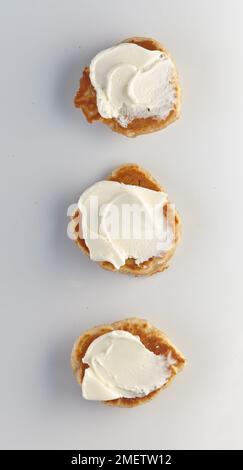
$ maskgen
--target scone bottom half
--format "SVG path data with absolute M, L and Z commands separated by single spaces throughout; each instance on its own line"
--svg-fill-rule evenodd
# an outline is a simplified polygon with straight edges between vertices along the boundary
M 166 356 L 170 355 L 173 361 L 170 367 L 170 376 L 163 386 L 142 397 L 127 398 L 121 397 L 117 399 L 104 401 L 102 403 L 112 406 L 121 407 L 135 407 L 148 402 L 154 398 L 161 390 L 165 388 L 173 381 L 175 377 L 183 368 L 186 364 L 186 360 L 182 353 L 176 348 L 166 334 L 152 325 L 146 320 L 134 317 L 113 323 L 97 326 L 83 333 L 76 341 L 73 347 L 71 355 L 71 366 L 77 381 L 82 389 L 82 384 L 84 376 L 85 370 L 88 366 L 82 362 L 86 352 L 89 347 L 96 338 L 111 332 L 120 330 L 128 332 L 133 335 L 139 337 L 144 346 L 150 351 L 156 355 L 162 355 Z
M 137 37 L 132 37 L 124 40 L 120 43 L 132 43 L 150 51 L 159 51 L 172 61 L 174 68 L 174 74 L 172 80 L 175 95 L 175 99 L 173 107 L 165 118 L 161 118 L 156 116 L 142 117 L 136 117 L 125 127 L 122 126 L 116 118 L 105 118 L 100 115 L 97 105 L 97 98 L 96 91 L 91 82 L 90 77 L 90 70 L 88 66 L 84 68 L 82 77 L 80 79 L 79 88 L 74 99 L 74 105 L 77 109 L 81 110 L 89 123 L 93 123 L 97 121 L 101 122 L 106 125 L 115 132 L 128 137 L 135 137 L 144 134 L 156 132 L 166 127 L 175 121 L 180 117 L 181 101 L 181 92 L 178 75 L 174 62 L 169 53 L 162 44 L 153 38 Z
M 173 256 L 181 238 L 181 220 L 178 212 L 175 209 L 174 234 L 174 240 L 173 244 L 163 256 L 157 257 L 154 256 L 141 264 L 137 264 L 134 259 L 128 258 L 123 266 L 118 269 L 111 263 L 107 261 L 97 262 L 98 265 L 104 269 L 109 271 L 132 275 L 136 277 L 147 276 L 162 272 L 168 268 L 170 261 Z M 114 170 L 107 178 L 108 181 L 113 181 L 126 184 L 127 185 L 135 185 L 155 191 L 165 191 L 164 189 L 149 172 L 138 165 L 133 163 L 127 163 Z M 78 209 L 71 215 L 72 228 L 74 235 L 73 239 L 78 248 L 87 256 L 89 256 L 89 250 L 84 239 L 80 237 L 80 226 L 79 228 L 80 218 L 79 211 Z

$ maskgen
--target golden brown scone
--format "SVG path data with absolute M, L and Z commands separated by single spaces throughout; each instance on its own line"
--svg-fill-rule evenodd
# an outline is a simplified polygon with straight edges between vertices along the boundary
M 74 102 L 75 107 L 82 110 L 88 122 L 91 123 L 98 121 L 102 122 L 108 126 L 114 131 L 129 137 L 135 137 L 139 135 L 154 132 L 164 128 L 179 118 L 180 114 L 181 100 L 181 94 L 177 72 L 174 81 L 175 86 L 176 100 L 175 106 L 166 119 L 159 119 L 155 117 L 141 118 L 134 119 L 126 128 L 122 127 L 114 118 L 111 119 L 103 118 L 99 113 L 96 102 L 96 92 L 91 83 L 89 76 L 89 67 L 85 67 L 80 81 L 80 85 L 75 97 Z M 148 50 L 158 50 L 164 53 L 171 58 L 167 50 L 157 41 L 151 38 L 137 37 L 133 37 L 124 40 L 123 43 L 134 43 Z
M 163 257 L 153 257 L 139 265 L 136 264 L 134 259 L 131 258 L 127 259 L 125 264 L 118 270 L 109 262 L 97 262 L 101 267 L 107 270 L 115 272 L 115 271 L 128 274 L 131 274 L 135 276 L 140 276 L 151 275 L 163 271 L 168 268 L 169 262 L 173 255 L 181 237 L 181 221 L 178 213 L 176 210 L 175 217 L 175 242 L 171 249 L 167 251 Z M 138 165 L 133 163 L 120 166 L 107 177 L 107 180 L 120 182 L 121 183 L 139 186 L 157 191 L 164 191 L 160 184 L 155 180 L 149 172 Z M 74 240 L 77 245 L 85 255 L 89 256 L 89 250 L 85 243 L 85 240 L 78 237 Z M 79 211 L 77 210 L 73 215 L 73 230 L 77 233 L 79 233 Z
M 145 347 L 157 355 L 161 354 L 166 355 L 171 354 L 176 363 L 171 366 L 171 376 L 168 380 L 165 385 L 144 397 L 130 398 L 121 398 L 103 402 L 103 403 L 111 406 L 126 407 L 134 407 L 145 403 L 149 401 L 157 395 L 161 389 L 166 388 L 172 381 L 178 372 L 181 371 L 186 363 L 186 360 L 180 351 L 175 347 L 164 333 L 146 321 L 135 317 L 133 317 L 110 324 L 97 326 L 87 331 L 76 340 L 71 355 L 71 366 L 78 382 L 81 386 L 85 369 L 89 365 L 83 364 L 82 360 L 90 344 L 98 337 L 114 330 L 124 330 L 129 332 L 134 335 L 139 336 L 141 341 Z

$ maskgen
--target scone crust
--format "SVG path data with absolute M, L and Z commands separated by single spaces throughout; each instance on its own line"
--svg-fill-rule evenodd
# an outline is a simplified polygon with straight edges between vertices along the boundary
M 153 117 L 135 119 L 125 128 L 118 123 L 115 118 L 109 119 L 103 118 L 99 113 L 96 100 L 96 92 L 90 81 L 89 72 L 89 67 L 85 67 L 80 82 L 79 90 L 78 90 L 74 99 L 74 106 L 82 110 L 88 122 L 91 123 L 98 121 L 102 122 L 116 132 L 124 135 L 128 137 L 135 137 L 139 135 L 154 132 L 164 128 L 179 118 L 181 105 L 181 94 L 177 72 L 175 69 L 174 84 L 176 99 L 174 109 L 169 114 L 166 119 L 160 119 Z M 164 53 L 171 58 L 171 56 L 162 44 L 152 38 L 136 37 L 132 37 L 121 41 L 127 43 L 133 43 L 150 50 L 158 50 Z
M 119 272 L 136 276 L 148 276 L 163 271 L 168 268 L 170 259 L 171 259 L 180 240 L 181 236 L 181 221 L 178 213 L 176 210 L 175 217 L 175 240 L 173 246 L 166 253 L 163 257 L 153 257 L 139 265 L 136 264 L 134 259 L 127 259 L 125 264 L 118 270 L 109 262 L 97 262 L 101 267 L 107 270 L 115 272 Z M 119 167 L 110 174 L 107 178 L 107 180 L 120 182 L 121 183 L 139 186 L 157 191 L 165 191 L 149 172 L 138 165 L 133 163 L 128 163 Z M 85 243 L 85 240 L 77 237 L 74 241 L 85 255 L 89 256 L 89 250 Z M 78 210 L 72 215 L 73 223 L 73 230 L 77 233 L 79 233 L 79 212 Z
M 71 365 L 74 375 L 81 386 L 85 370 L 88 366 L 82 363 L 82 360 L 90 344 L 98 337 L 114 330 L 122 330 L 130 332 L 131 334 L 139 336 L 146 348 L 158 355 L 171 353 L 173 359 L 177 362 L 171 366 L 171 376 L 164 386 L 144 397 L 140 398 L 121 398 L 109 401 L 102 402 L 107 405 L 121 407 L 134 407 L 146 403 L 155 397 L 159 392 L 170 384 L 178 372 L 181 371 L 186 363 L 186 360 L 182 354 L 172 343 L 165 333 L 154 327 L 148 321 L 135 317 L 133 317 L 110 324 L 106 324 L 95 327 L 87 331 L 78 338 L 75 343 L 71 355 Z

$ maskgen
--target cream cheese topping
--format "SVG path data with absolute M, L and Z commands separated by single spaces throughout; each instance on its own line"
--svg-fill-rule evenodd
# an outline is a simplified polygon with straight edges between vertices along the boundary
M 167 381 L 171 375 L 171 365 L 176 363 L 169 352 L 168 356 L 162 355 L 156 355 L 145 347 L 138 336 L 135 336 L 126 331 L 120 330 L 116 330 L 100 336 L 93 341 L 89 346 L 82 361 L 89 366 L 85 371 L 82 383 L 82 389 L 83 397 L 89 400 L 97 400 L 104 401 L 116 399 L 121 397 L 128 398 L 142 397 L 163 386 Z
M 167 194 L 163 192 L 150 190 L 142 187 L 110 181 L 101 181 L 88 188 L 81 196 L 78 203 L 80 215 L 80 225 L 81 232 L 80 237 L 84 239 L 89 250 L 90 258 L 94 261 L 106 261 L 111 263 L 118 269 L 123 266 L 128 258 L 133 258 L 138 265 L 151 258 L 163 256 L 174 244 L 174 232 L 173 219 L 169 221 L 164 215 L 164 207 L 168 202 Z
M 139 118 L 156 117 L 164 120 L 174 108 L 176 100 L 176 93 L 174 79 L 176 74 L 175 67 L 171 59 L 163 52 L 156 50 L 151 51 L 132 43 L 123 43 L 113 47 L 102 51 L 95 56 L 91 62 L 90 67 L 90 79 L 92 84 L 96 91 L 97 99 L 97 105 L 100 115 L 105 118 L 114 118 L 119 122 L 121 126 L 126 127 L 135 118 Z

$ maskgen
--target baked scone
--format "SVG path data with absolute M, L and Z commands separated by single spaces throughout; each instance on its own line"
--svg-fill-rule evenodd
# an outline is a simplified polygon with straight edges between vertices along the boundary
M 132 395 L 139 395 L 127 398 L 122 396 L 115 399 L 102 401 L 108 405 L 122 407 L 134 407 L 149 401 L 157 395 L 159 391 L 168 386 L 172 381 L 176 375 L 184 366 L 186 362 L 184 357 L 163 332 L 153 326 L 145 320 L 133 317 L 110 324 L 98 326 L 87 331 L 78 338 L 75 343 L 71 355 L 71 366 L 75 376 L 82 389 L 84 395 L 83 385 L 86 370 L 100 363 L 100 359 L 106 355 L 97 356 L 93 353 L 91 366 L 83 362 L 91 345 L 93 346 L 96 339 L 102 337 L 103 342 L 108 337 L 113 335 L 112 340 L 117 342 L 117 336 L 120 331 L 133 335 L 133 338 L 139 341 L 142 348 L 146 348 L 147 354 L 153 356 L 152 359 L 158 361 L 162 359 L 161 363 L 156 364 L 156 368 L 159 367 L 161 371 L 161 376 L 166 373 L 165 378 L 161 381 L 162 385 L 147 394 L 141 393 L 139 386 L 133 389 Z M 134 381 L 137 377 L 138 383 L 143 383 L 143 374 L 146 374 L 146 364 L 136 370 L 136 366 L 137 362 L 134 365 L 132 360 L 137 361 L 136 349 L 133 355 L 133 348 L 128 357 L 124 359 L 124 364 L 120 365 L 120 371 L 114 376 L 114 380 L 121 386 L 119 381 L 128 381 L 125 370 L 129 370 L 130 375 L 135 373 Z M 107 381 L 102 382 L 101 387 L 107 387 L 109 397 L 110 389 L 113 394 L 112 382 L 113 376 L 107 376 L 112 378 L 111 382 Z M 109 368 L 109 357 L 108 359 L 108 374 L 116 367 L 116 363 Z M 89 394 L 91 386 L 91 395 L 92 393 L 92 386 L 96 387 L 95 379 L 89 386 Z M 98 388 L 95 392 L 99 398 L 100 391 L 98 383 Z M 103 381 L 103 376 L 99 374 L 98 368 L 98 379 Z M 101 352 L 101 346 L 99 345 L 99 352 Z M 146 375 L 145 382 L 149 379 Z M 149 376 L 150 383 L 153 379 Z M 93 397 L 87 399 L 97 399 Z M 112 347 L 109 351 L 113 352 Z M 145 354 L 145 363 L 147 357 Z M 105 392 L 102 390 L 101 395 Z M 106 354 L 108 350 L 105 348 Z M 107 362 L 104 366 L 107 367 Z
M 166 251 L 161 256 L 153 256 L 145 261 L 138 264 L 135 259 L 131 258 L 126 259 L 125 263 L 117 269 L 110 261 L 101 261 L 97 263 L 102 267 L 107 270 L 115 272 L 116 271 L 137 276 L 151 275 L 163 271 L 168 267 L 170 259 L 171 259 L 180 240 L 181 234 L 181 222 L 178 212 L 175 210 L 172 215 L 174 224 L 173 240 Z M 164 190 L 161 186 L 152 176 L 148 171 L 136 164 L 125 164 L 113 171 L 107 178 L 106 180 L 125 184 L 123 185 L 132 185 L 158 192 L 163 192 Z M 80 213 L 78 209 L 72 214 L 71 220 L 72 222 L 71 229 L 73 233 L 72 238 L 85 255 L 89 256 L 89 249 L 84 239 L 80 233 Z M 170 208 L 170 204 L 168 201 L 163 208 L 164 215 L 169 214 Z
M 148 51 L 155 51 L 160 52 L 159 58 L 163 61 L 163 66 L 168 68 L 161 71 L 160 75 L 152 75 L 148 76 L 147 68 L 147 64 L 143 67 L 138 68 L 139 74 L 137 81 L 135 82 L 131 78 L 133 71 L 132 67 L 136 61 L 132 59 L 132 55 L 133 51 L 128 51 L 127 55 L 132 64 L 129 63 L 130 70 L 122 70 L 120 63 L 119 69 L 114 71 L 114 66 L 109 71 L 109 80 L 114 82 L 113 88 L 110 87 L 109 83 L 101 83 L 100 89 L 103 94 L 111 100 L 119 107 L 119 103 L 123 105 L 123 98 L 129 107 L 129 100 L 134 100 L 132 103 L 133 109 L 137 109 L 128 120 L 129 113 L 126 105 L 121 119 L 118 119 L 113 108 L 113 113 L 105 109 L 104 102 L 100 102 L 100 92 L 96 85 L 94 74 L 90 75 L 90 67 L 85 67 L 80 81 L 80 85 L 74 100 L 75 107 L 82 110 L 88 122 L 91 123 L 99 121 L 104 123 L 114 131 L 129 137 L 135 137 L 139 135 L 153 132 L 164 128 L 177 119 L 180 114 L 180 89 L 176 67 L 167 50 L 157 41 L 151 38 L 133 37 L 124 40 L 118 46 L 126 44 L 139 46 L 140 52 L 142 48 Z M 114 87 L 121 82 L 119 92 L 124 94 L 122 99 L 119 95 L 120 102 L 114 94 Z M 150 107 L 150 103 L 153 107 L 156 92 L 157 93 L 156 104 L 153 111 Z M 134 87 L 136 82 L 136 93 L 127 87 Z M 150 62 L 155 70 L 153 59 L 147 58 Z M 121 55 L 121 64 L 125 61 L 124 57 Z M 144 94 L 147 88 L 146 101 Z M 101 52 L 111 51 L 113 49 L 109 49 Z M 138 102 L 140 106 L 134 106 Z M 145 104 L 141 109 L 141 103 Z M 151 89 L 153 83 L 155 88 Z M 140 71 L 147 73 L 147 76 Z M 96 57 L 100 57 L 99 53 Z

